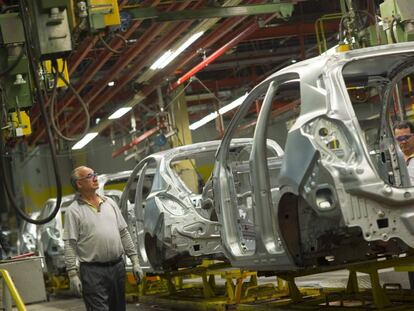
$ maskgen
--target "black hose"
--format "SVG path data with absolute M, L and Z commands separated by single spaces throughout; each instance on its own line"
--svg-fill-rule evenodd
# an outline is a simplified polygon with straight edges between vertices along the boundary
M 1 167 L 0 171 L 3 179 L 6 191 L 12 206 L 20 217 L 26 221 L 38 225 L 45 224 L 55 218 L 59 210 L 62 198 L 62 190 L 60 174 L 58 170 L 56 151 L 45 107 L 45 100 L 41 88 L 36 66 L 30 33 L 28 28 L 26 11 L 27 7 L 25 4 L 25 0 L 20 0 L 19 5 L 22 23 L 26 40 L 26 49 L 30 67 L 35 84 L 37 96 L 40 102 L 39 102 L 41 114 L 44 120 L 51 153 L 56 182 L 57 194 L 56 205 L 51 214 L 45 218 L 41 219 L 33 219 L 28 216 L 23 209 L 19 207 L 15 200 L 9 184 L 6 179 L 4 160 L 4 142 L 3 133 L 0 134 L 0 144 L 1 160 L 0 158 Z
M 24 45 L 23 45 L 19 54 L 15 61 L 7 68 L 4 71 L 0 72 L 0 78 L 6 75 L 14 69 L 18 64 L 22 58 L 24 54 Z
M 116 50 L 114 49 L 104 40 L 103 35 L 98 35 L 99 39 L 105 47 L 107 49 L 111 52 L 115 54 L 120 54 L 124 52 L 127 48 L 127 41 L 122 35 L 118 34 L 115 35 L 122 40 L 124 40 L 123 41 L 125 45 L 123 49 L 121 50 Z
M 87 105 L 81 97 L 77 91 L 67 80 L 64 76 L 63 71 L 65 67 L 64 63 L 63 66 L 62 73 L 57 66 L 57 64 L 54 60 L 52 63 L 52 69 L 54 69 L 55 73 L 54 83 L 49 107 L 50 117 L 52 127 L 58 136 L 63 139 L 67 141 L 76 141 L 82 138 L 89 131 L 90 127 L 90 116 Z M 55 119 L 55 109 L 57 93 L 57 83 L 59 77 L 74 94 L 80 102 L 81 106 L 85 113 L 86 121 L 85 128 L 82 133 L 76 136 L 72 137 L 65 136 L 60 130 L 57 125 Z

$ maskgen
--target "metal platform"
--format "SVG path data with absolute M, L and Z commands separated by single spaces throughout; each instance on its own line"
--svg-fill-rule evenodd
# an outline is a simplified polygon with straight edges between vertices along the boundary
M 314 279 L 310 282 L 313 286 L 306 285 L 306 277 L 302 279 L 300 274 L 280 275 L 276 278 L 258 278 L 255 272 L 231 268 L 221 265 L 206 265 L 192 269 L 181 270 L 173 273 L 150 277 L 141 285 L 138 300 L 144 304 L 153 304 L 178 310 L 267 310 L 377 310 L 414 310 L 414 293 L 411 289 L 403 288 L 400 281 L 404 279 L 405 287 L 408 283 L 406 271 L 412 269 L 413 258 L 397 258 L 384 261 L 378 261 L 367 264 L 353 266 L 347 270 L 342 270 L 343 287 L 323 287 L 316 284 Z M 379 269 L 393 268 L 397 271 L 405 271 L 402 273 L 393 272 L 394 279 L 380 280 Z M 332 284 L 338 284 L 338 279 L 335 273 L 325 273 L 318 276 L 325 281 L 333 275 Z

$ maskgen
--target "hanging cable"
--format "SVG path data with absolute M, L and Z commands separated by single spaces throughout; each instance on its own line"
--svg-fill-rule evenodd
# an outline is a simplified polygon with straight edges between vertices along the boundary
M 99 39 L 105 47 L 107 49 L 113 53 L 117 54 L 121 54 L 122 53 L 126 50 L 128 46 L 127 45 L 127 41 L 123 36 L 119 34 L 115 34 L 115 36 L 119 38 L 123 41 L 125 46 L 124 47 L 122 50 L 116 50 L 111 47 L 105 40 L 103 37 L 103 34 L 101 34 L 100 36 L 99 34 Z
M 216 96 L 214 92 L 209 89 L 198 77 L 194 76 L 193 77 L 208 93 L 212 94 L 219 104 L 222 105 L 222 101 Z
M 65 63 L 63 63 L 62 71 L 59 70 L 56 60 L 52 60 L 52 72 L 55 72 L 53 88 L 51 97 L 49 101 L 50 105 L 49 106 L 50 118 L 52 127 L 57 135 L 61 138 L 67 141 L 76 141 L 82 138 L 89 131 L 90 127 L 90 116 L 87 104 L 85 102 L 77 91 L 72 85 L 72 84 L 68 82 L 63 73 L 65 67 Z M 66 86 L 70 89 L 77 98 L 81 105 L 81 106 L 85 113 L 86 123 L 84 131 L 80 134 L 74 137 L 69 137 L 64 135 L 58 127 L 56 123 L 55 116 L 55 106 L 57 102 L 56 97 L 57 99 L 57 83 L 59 78 L 64 82 Z
M 56 151 L 45 106 L 45 99 L 41 89 L 41 85 L 37 70 L 37 65 L 35 59 L 34 49 L 32 45 L 33 42 L 28 23 L 31 19 L 28 15 L 28 9 L 25 0 L 20 0 L 19 5 L 20 13 L 26 40 L 26 50 L 30 68 L 32 73 L 36 91 L 39 102 L 41 114 L 44 120 L 52 158 L 52 163 L 55 175 L 57 194 L 56 205 L 50 215 L 42 219 L 33 219 L 29 216 L 26 213 L 23 209 L 19 207 L 12 192 L 11 187 L 7 180 L 9 180 L 6 175 L 6 167 L 4 162 L 5 148 L 5 144 L 2 130 L 0 133 L 0 152 L 1 156 L 0 161 L 0 172 L 1 176 L 4 181 L 4 185 L 12 207 L 13 207 L 19 216 L 28 222 L 39 225 L 47 223 L 55 218 L 59 210 L 62 197 L 62 193 L 61 178 L 58 169 Z
M 22 58 L 24 54 L 24 45 L 22 45 L 21 48 L 19 55 L 17 57 L 9 67 L 4 70 L 5 71 L 0 72 L 0 78 L 6 75 L 14 69 L 18 64 Z

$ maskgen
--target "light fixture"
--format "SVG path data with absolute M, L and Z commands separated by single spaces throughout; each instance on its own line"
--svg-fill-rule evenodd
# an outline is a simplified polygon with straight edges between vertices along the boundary
M 248 93 L 246 93 L 246 94 L 240 97 L 233 101 L 229 104 L 212 113 L 211 113 L 198 121 L 192 123 L 189 127 L 190 130 L 194 130 L 217 118 L 217 116 L 222 115 L 235 108 L 241 105 L 248 95 Z
M 73 146 L 72 147 L 71 149 L 73 150 L 77 150 L 81 149 L 86 145 L 98 135 L 98 132 L 92 132 L 87 134 Z
M 203 35 L 204 31 L 202 31 L 194 34 L 189 38 L 182 44 L 181 44 L 179 48 L 174 51 L 171 50 L 171 49 L 167 51 L 150 66 L 150 69 L 154 70 L 159 69 L 161 69 L 165 67 L 174 59 L 200 37 Z
M 216 111 L 212 113 L 211 113 L 205 117 L 201 119 L 200 120 L 193 123 L 189 126 L 190 130 L 194 130 L 198 128 L 215 119 L 219 115 L 217 111 Z
M 233 101 L 229 104 L 219 109 L 219 114 L 223 115 L 224 114 L 229 111 L 241 105 L 242 103 L 248 95 L 248 93 L 246 93 L 246 94 L 240 97 Z
M 115 84 L 115 82 L 114 81 L 110 81 L 110 83 L 109 81 L 107 85 L 110 87 L 114 86 Z
M 132 107 L 122 107 L 124 108 L 120 108 L 108 117 L 108 119 L 117 119 L 121 117 L 132 109 Z
M 154 70 L 159 69 L 161 69 L 165 67 L 167 63 L 166 62 L 167 58 L 168 60 L 171 55 L 172 55 L 172 51 L 170 50 L 167 51 L 151 65 L 150 69 Z

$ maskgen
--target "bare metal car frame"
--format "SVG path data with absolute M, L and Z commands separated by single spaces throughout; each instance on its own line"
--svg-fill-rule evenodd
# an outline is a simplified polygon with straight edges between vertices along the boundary
M 414 70 L 414 43 L 403 43 L 338 53 L 330 51 L 318 57 L 295 64 L 283 69 L 269 77 L 251 91 L 232 120 L 226 131 L 217 155 L 213 175 L 214 203 L 220 223 L 223 252 L 233 266 L 264 271 L 295 271 L 310 268 L 316 268 L 323 271 L 360 262 L 410 254 L 414 244 L 414 188 L 409 184 L 406 166 L 392 132 L 393 121 L 409 118 L 408 99 L 402 95 L 407 93 L 407 77 L 411 77 Z M 300 110 L 292 121 L 287 133 L 280 170 L 271 171 L 265 149 L 265 141 L 274 134 L 270 130 L 269 124 L 272 110 L 272 99 L 280 90 L 294 85 L 300 91 Z M 252 149 L 249 159 L 250 175 L 244 188 L 250 188 L 251 192 L 243 201 L 238 200 L 241 191 L 228 154 L 232 140 L 236 137 L 243 119 L 251 110 L 259 93 L 265 94 L 254 132 Z M 250 205 L 253 232 L 248 235 L 240 226 L 239 211 L 242 205 Z M 353 93 L 362 90 L 368 99 L 364 102 Z M 250 244 L 246 244 L 246 239 L 250 234 Z
M 211 191 L 211 182 L 205 185 L 203 193 L 196 193 L 188 187 L 171 167 L 173 162 L 190 160 L 210 153 L 212 166 L 214 162 L 214 155 L 221 141 L 209 141 L 175 148 L 150 155 L 141 161 L 134 169 L 124 190 L 120 205 L 138 249 L 141 264 L 145 271 L 160 272 L 196 265 L 203 258 L 214 258 L 225 259 L 222 254 L 220 231 L 220 226 L 212 204 Z M 250 150 L 252 145 L 252 139 L 239 139 L 232 142 L 230 153 L 239 157 L 246 149 Z M 283 152 L 279 146 L 270 140 L 267 147 L 276 155 L 280 156 Z M 135 201 L 131 202 L 130 193 L 135 180 L 137 180 L 135 196 Z M 144 184 L 147 180 L 147 189 L 143 192 Z

